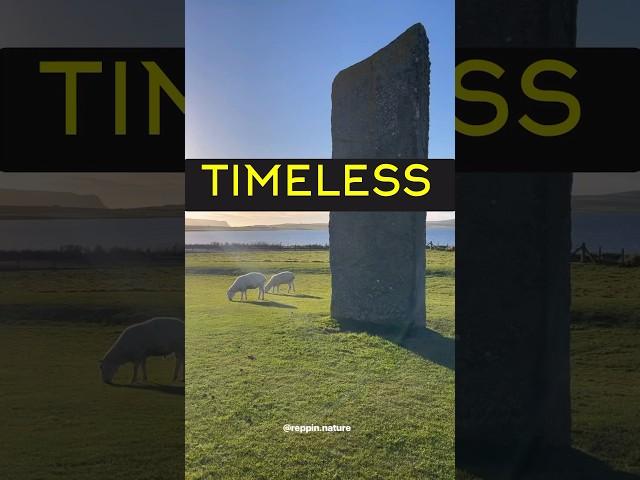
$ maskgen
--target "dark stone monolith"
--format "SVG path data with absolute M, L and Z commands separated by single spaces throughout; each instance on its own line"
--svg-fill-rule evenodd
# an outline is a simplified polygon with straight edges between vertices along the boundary
M 456 187 L 456 394 L 456 454 L 458 459 L 475 458 L 484 461 L 492 457 L 505 478 L 521 478 L 516 471 L 535 452 L 551 447 L 568 447 L 570 442 L 569 327 L 570 285 L 569 257 L 571 219 L 570 210 L 571 174 L 464 173 L 458 175 Z M 575 44 L 576 0 L 545 2 L 527 0 L 471 1 L 457 2 L 456 23 L 456 47 L 570 47 Z M 495 448 L 489 455 L 485 450 L 490 444 Z M 552 162 L 551 157 L 540 162 Z
M 331 315 L 339 321 L 392 327 L 425 326 L 425 212 L 331 212 L 329 225 L 332 284 Z M 332 124 L 333 158 L 348 159 L 376 159 L 427 158 L 429 74 L 428 43 L 424 27 L 417 23 L 390 44 L 365 60 L 340 72 L 334 80 L 332 94 Z

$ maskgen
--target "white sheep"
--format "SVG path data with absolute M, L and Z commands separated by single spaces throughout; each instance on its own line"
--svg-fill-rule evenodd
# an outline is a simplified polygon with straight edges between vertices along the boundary
M 264 299 L 264 286 L 267 278 L 262 273 L 256 272 L 251 272 L 237 277 L 233 283 L 229 288 L 227 292 L 227 296 L 229 300 L 232 300 L 234 296 L 237 292 L 241 292 L 241 300 L 247 300 L 247 295 L 246 291 L 249 289 L 253 289 L 257 288 L 259 290 L 258 299 Z
M 280 272 L 272 276 L 265 286 L 265 291 L 269 292 L 273 289 L 274 292 L 279 291 L 279 286 L 284 284 L 288 284 L 288 292 L 295 291 L 295 287 L 294 282 L 295 276 L 292 272 L 288 271 L 283 271 L 285 272 Z
M 171 317 L 155 317 L 143 322 L 129 326 L 120 335 L 113 345 L 100 362 L 100 369 L 103 382 L 110 384 L 120 366 L 126 363 L 133 363 L 133 375 L 131 383 L 137 382 L 138 368 L 142 367 L 143 380 L 147 382 L 146 359 L 152 356 L 167 356 L 175 353 L 176 363 L 173 378 L 174 382 L 180 377 L 184 382 L 185 337 L 184 324 L 181 320 Z

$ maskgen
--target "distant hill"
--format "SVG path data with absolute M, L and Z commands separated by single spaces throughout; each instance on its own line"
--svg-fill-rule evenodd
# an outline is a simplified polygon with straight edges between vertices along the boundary
M 220 222 L 226 225 L 194 224 L 192 219 L 187 219 L 185 224 L 187 230 L 191 231 L 196 230 L 223 231 L 263 231 L 286 230 L 326 230 L 329 224 L 323 223 L 289 223 L 269 225 L 253 225 L 232 227 L 225 222 Z M 442 227 L 455 227 L 455 219 L 427 222 L 428 225 L 435 228 Z M 213 222 L 209 220 L 203 220 L 203 222 Z
M 427 226 L 438 228 L 439 227 L 454 227 L 455 229 L 455 219 L 445 219 L 447 220 L 443 220 L 431 221 L 427 220 Z
M 81 208 L 102 209 L 106 208 L 101 199 L 95 195 L 84 195 L 67 192 L 34 191 L 5 189 L 0 189 L 0 206 L 33 207 L 64 207 Z
M 201 228 L 213 227 L 217 228 L 221 227 L 226 228 L 230 228 L 229 224 L 225 221 L 214 220 L 206 219 L 199 219 L 185 218 L 185 225 L 187 228 L 192 227 L 196 229 Z
M 113 218 L 148 218 L 171 217 L 184 217 L 184 205 L 169 205 L 153 207 L 147 207 L 124 209 L 94 208 L 61 207 L 55 206 L 6 206 L 0 205 L 0 219 L 10 220 L 35 219 L 90 219 Z
M 625 192 L 602 195 L 581 195 L 572 197 L 572 208 L 574 212 L 581 213 L 600 213 L 609 212 L 640 213 L 640 191 Z
M 222 221 L 223 225 L 196 225 L 192 224 L 193 220 L 187 219 L 186 222 L 186 230 L 221 230 L 244 231 L 252 231 L 257 230 L 261 231 L 270 230 L 320 230 L 328 228 L 326 223 L 290 223 L 270 225 L 254 225 L 233 227 L 228 225 L 227 222 Z M 213 222 L 209 220 L 205 220 L 205 222 Z

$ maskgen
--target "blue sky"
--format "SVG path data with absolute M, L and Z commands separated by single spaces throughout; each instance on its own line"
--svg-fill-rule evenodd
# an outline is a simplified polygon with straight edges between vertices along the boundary
M 413 24 L 420 22 L 425 26 L 430 42 L 431 78 L 430 114 L 430 158 L 454 158 L 454 1 L 447 0 L 186 0 L 186 92 L 187 104 L 186 127 L 186 153 L 188 158 L 329 158 L 331 154 L 331 83 L 339 71 L 367 57 L 387 44 Z

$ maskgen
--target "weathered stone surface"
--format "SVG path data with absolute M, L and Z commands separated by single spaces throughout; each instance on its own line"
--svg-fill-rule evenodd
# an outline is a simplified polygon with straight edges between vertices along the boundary
M 400 158 L 405 157 L 426 158 L 428 142 L 428 120 L 429 72 L 428 45 L 425 29 L 420 23 L 410 28 L 391 43 L 368 58 L 340 72 L 334 79 L 332 93 L 332 137 L 334 158 Z
M 332 212 L 330 216 L 330 259 L 332 275 L 332 291 L 331 314 L 339 321 L 351 321 L 389 326 L 425 325 L 425 214 L 412 212 Z M 334 80 L 332 94 L 332 124 L 333 158 L 362 159 L 427 158 L 429 74 L 428 43 L 424 27 L 417 23 L 390 44 L 367 59 L 339 73 Z
M 456 187 L 456 332 L 456 451 L 458 459 L 475 455 L 488 444 L 495 443 L 511 448 L 521 459 L 536 447 L 567 447 L 570 442 L 569 331 L 570 279 L 569 275 L 571 174 L 549 174 L 469 173 L 458 175 Z M 468 0 L 457 3 L 457 47 L 569 47 L 575 44 L 576 0 L 545 2 L 525 0 L 499 0 L 490 2 Z M 517 462 L 499 448 L 496 454 L 507 466 Z

